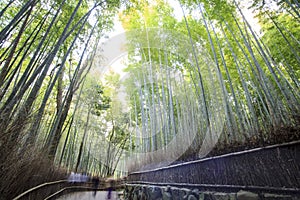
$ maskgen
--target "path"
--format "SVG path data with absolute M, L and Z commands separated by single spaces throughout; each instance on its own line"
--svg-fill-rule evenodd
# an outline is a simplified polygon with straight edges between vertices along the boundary
M 65 195 L 64 195 L 57 199 L 58 200 L 106 200 L 107 194 L 107 192 L 105 191 L 98 191 L 95 197 L 93 196 L 93 192 L 78 192 Z M 113 192 L 111 200 L 117 200 L 117 193 L 115 192 Z

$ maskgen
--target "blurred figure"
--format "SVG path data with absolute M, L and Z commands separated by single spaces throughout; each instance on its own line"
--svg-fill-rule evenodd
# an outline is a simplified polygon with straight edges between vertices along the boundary
M 73 172 L 71 172 L 70 176 L 68 178 L 68 182 L 73 183 L 75 182 L 75 173 Z
M 94 191 L 93 195 L 95 198 L 96 195 L 100 180 L 99 179 L 97 176 L 94 176 L 92 179 L 93 187 Z
M 84 172 L 81 176 L 81 182 L 85 183 L 88 182 L 88 175 L 85 173 Z
M 108 187 L 107 200 L 111 200 L 112 198 L 112 193 L 114 188 L 113 184 L 114 186 L 114 180 L 110 179 L 108 181 Z

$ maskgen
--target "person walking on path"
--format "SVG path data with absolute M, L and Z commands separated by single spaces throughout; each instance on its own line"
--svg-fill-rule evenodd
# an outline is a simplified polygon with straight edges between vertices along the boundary
M 108 185 L 108 187 L 107 200 L 111 200 L 112 198 L 113 184 L 113 180 L 108 180 L 109 187 Z
M 96 195 L 100 180 L 99 179 L 97 176 L 94 176 L 92 179 L 93 187 L 94 191 L 93 195 L 95 198 Z

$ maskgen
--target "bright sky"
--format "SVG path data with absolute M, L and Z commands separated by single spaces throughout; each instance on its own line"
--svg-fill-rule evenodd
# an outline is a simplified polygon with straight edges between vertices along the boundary
M 109 38 L 105 41 L 103 41 L 105 45 L 101 45 L 101 48 L 103 48 L 102 56 L 105 57 L 102 61 L 98 60 L 97 63 L 98 67 L 94 68 L 92 72 L 97 79 L 104 81 L 105 75 L 106 74 L 111 71 L 118 73 L 120 76 L 121 80 L 125 78 L 126 73 L 122 70 L 127 66 L 123 63 L 126 62 L 127 57 L 127 53 L 124 47 L 126 42 L 125 31 L 123 28 L 121 23 L 118 18 L 117 14 L 114 19 L 114 27 L 112 31 L 108 34 Z M 183 16 L 182 10 L 178 0 L 166 0 L 172 6 L 174 10 L 174 14 L 177 20 L 182 20 Z M 251 24 L 255 31 L 259 31 L 259 27 L 256 20 L 255 20 L 251 11 L 243 7 L 243 12 L 249 23 Z M 126 96 L 125 88 L 122 86 L 118 92 L 117 98 L 122 102 L 123 113 L 127 111 L 127 107 Z
M 178 0 L 167 0 L 168 3 L 173 7 L 175 16 L 179 21 L 183 16 L 183 14 Z M 118 18 L 118 16 L 115 16 L 114 21 L 114 30 L 108 35 L 111 37 L 112 37 L 121 33 L 125 31 L 124 30 L 121 23 Z
M 178 20 L 182 19 L 183 15 L 182 10 L 180 4 L 178 0 L 165 0 L 173 7 L 174 11 L 174 14 L 177 20 Z M 258 24 L 256 19 L 254 19 L 254 16 L 252 12 L 248 9 L 246 8 L 250 5 L 245 4 L 245 2 L 243 3 L 244 7 L 242 10 L 248 21 L 257 31 L 257 25 Z M 115 16 L 114 21 L 114 30 L 109 33 L 109 36 L 112 37 L 124 32 L 124 30 L 121 23 L 118 18 L 118 16 Z
M 114 28 L 109 34 L 108 32 L 109 38 L 106 42 L 105 40 L 106 45 L 101 45 L 104 49 L 102 55 L 106 58 L 104 62 L 101 62 L 101 66 L 105 65 L 105 68 L 101 67 L 101 69 L 97 69 L 99 75 L 108 72 L 109 70 L 113 70 L 123 76 L 125 75 L 123 71 L 125 65 L 123 64 L 125 56 L 127 55 L 123 48 L 125 44 L 126 39 L 124 35 L 125 30 L 123 28 L 121 23 L 118 18 L 117 14 L 114 19 Z M 246 9 L 249 6 L 244 3 L 244 8 L 242 8 L 244 14 L 248 21 L 257 33 L 259 33 L 259 27 L 256 19 L 254 19 L 254 15 L 250 10 Z M 182 10 L 178 0 L 166 0 L 173 8 L 175 17 L 179 20 L 183 18 Z

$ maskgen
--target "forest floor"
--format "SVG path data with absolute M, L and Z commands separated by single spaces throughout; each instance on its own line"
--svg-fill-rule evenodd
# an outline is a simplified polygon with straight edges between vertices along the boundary
M 222 155 L 230 153 L 248 150 L 261 147 L 286 143 L 300 140 L 300 119 L 299 117 L 298 124 L 290 127 L 280 127 L 276 129 L 269 131 L 269 133 L 264 133 L 264 135 L 260 132 L 256 134 L 243 141 L 233 141 L 229 143 L 224 142 L 224 140 L 219 140 L 214 147 L 206 157 L 210 157 Z M 171 164 L 176 164 L 189 161 L 198 160 L 198 152 L 190 149 L 182 155 L 178 160 Z
M 208 155 L 208 157 L 220 155 L 229 153 L 234 152 L 242 151 L 251 149 L 256 148 L 272 145 L 285 143 L 300 140 L 300 125 L 293 127 L 282 127 L 272 131 L 273 132 L 269 133 L 267 137 L 262 140 L 258 135 L 255 135 L 251 137 L 243 142 L 233 142 L 228 144 L 224 143 L 217 143 L 215 147 Z

